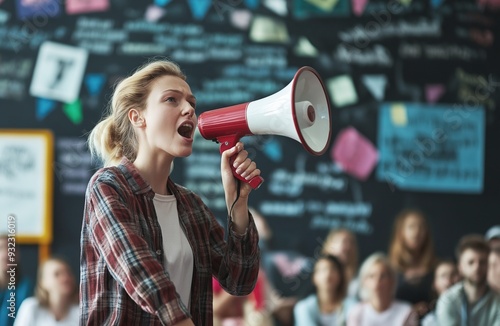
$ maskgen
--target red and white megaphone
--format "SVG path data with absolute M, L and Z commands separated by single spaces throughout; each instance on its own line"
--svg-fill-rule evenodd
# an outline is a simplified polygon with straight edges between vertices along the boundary
M 201 134 L 205 139 L 217 141 L 220 145 L 220 153 L 233 147 L 242 137 L 250 135 L 261 135 L 268 134 L 285 136 L 300 142 L 307 151 L 314 155 L 320 155 L 325 152 L 329 144 L 331 136 L 331 118 L 329 100 L 323 83 L 320 76 L 313 68 L 305 66 L 300 68 L 296 73 L 292 81 L 284 88 L 278 92 L 262 99 L 204 112 L 198 117 L 198 127 Z M 239 175 L 233 167 L 233 175 L 240 180 L 249 184 L 256 190 L 264 180 L 260 176 L 247 180 Z

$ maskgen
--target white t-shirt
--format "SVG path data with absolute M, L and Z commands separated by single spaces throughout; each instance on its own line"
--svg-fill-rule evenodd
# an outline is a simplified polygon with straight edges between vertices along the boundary
M 389 308 L 382 312 L 376 311 L 372 306 L 372 305 L 366 302 L 355 305 L 349 313 L 347 325 L 360 326 L 378 326 L 382 325 L 387 326 L 399 326 L 408 325 L 408 319 L 412 310 L 411 305 L 407 303 L 399 301 L 394 301 Z
M 164 254 L 165 256 L 165 267 L 169 275 L 170 279 L 174 284 L 183 304 L 189 309 L 191 287 L 194 264 L 192 249 L 180 224 L 178 215 L 176 198 L 172 195 L 163 195 L 155 194 L 153 201 L 162 233 Z
M 67 316 L 62 320 L 57 321 L 51 312 L 46 308 L 40 305 L 38 299 L 34 297 L 24 299 L 15 317 L 14 326 L 79 326 L 79 308 L 76 304 L 71 307 Z

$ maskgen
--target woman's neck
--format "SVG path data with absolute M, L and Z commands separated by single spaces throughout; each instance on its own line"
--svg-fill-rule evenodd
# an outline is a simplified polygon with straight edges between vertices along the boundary
M 67 296 L 59 295 L 50 295 L 49 302 L 49 309 L 52 313 L 57 321 L 62 320 L 68 315 L 72 305 L 73 304 L 71 299 Z
M 373 296 L 371 300 L 370 301 L 371 306 L 378 312 L 380 313 L 388 309 L 390 306 L 392 302 L 392 298 L 386 298 Z
M 321 312 L 328 313 L 335 311 L 340 303 L 333 291 L 318 291 L 317 294 L 320 310 Z
M 138 154 L 137 158 L 133 163 L 136 168 L 138 169 L 141 175 L 150 185 L 155 193 L 162 195 L 166 195 L 169 194 L 167 187 L 168 178 L 169 178 L 172 159 L 164 158 L 153 158 Z

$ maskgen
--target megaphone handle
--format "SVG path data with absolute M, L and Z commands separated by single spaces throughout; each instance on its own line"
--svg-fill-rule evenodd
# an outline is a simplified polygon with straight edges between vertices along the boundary
M 261 176 L 256 176 L 249 180 L 246 179 L 236 172 L 236 170 L 233 165 L 235 158 L 234 154 L 230 159 L 230 163 L 232 172 L 235 177 L 243 182 L 248 183 L 254 190 L 260 187 L 264 180 Z M 220 152 L 221 154 L 225 151 L 235 146 L 237 142 L 241 139 L 236 135 L 232 135 L 230 136 L 224 136 L 217 139 L 220 144 Z

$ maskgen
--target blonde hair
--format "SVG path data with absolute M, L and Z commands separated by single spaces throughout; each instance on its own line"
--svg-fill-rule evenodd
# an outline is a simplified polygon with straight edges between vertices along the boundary
M 360 292 L 360 296 L 362 300 L 366 300 L 370 299 L 371 292 L 370 294 L 367 289 L 364 288 L 364 282 L 368 275 L 370 270 L 374 265 L 379 264 L 383 265 L 389 273 L 389 275 L 393 282 L 393 295 L 395 295 L 396 287 L 396 272 L 390 262 L 386 255 L 382 252 L 376 252 L 366 258 L 360 268 L 359 276 L 361 285 Z
M 138 140 L 134 130 L 128 118 L 128 113 L 131 109 L 144 110 L 147 104 L 146 102 L 151 90 L 151 85 L 158 77 L 167 76 L 176 76 L 186 81 L 186 77 L 176 63 L 166 60 L 158 60 L 146 64 L 139 68 L 130 76 L 122 80 L 116 87 L 108 108 L 108 114 L 94 128 L 89 135 L 88 144 L 92 157 L 98 157 L 105 166 L 117 165 L 124 156 L 131 161 L 134 161 L 137 155 Z
M 42 285 L 42 280 L 44 276 L 44 270 L 46 265 L 50 262 L 56 262 L 61 264 L 65 266 L 74 278 L 75 279 L 74 275 L 72 274 L 71 269 L 68 263 L 64 259 L 56 257 L 53 257 L 46 260 L 39 266 L 37 274 L 37 280 L 35 288 L 35 296 L 38 300 L 41 306 L 45 307 L 49 307 L 49 293 Z M 71 298 L 72 303 L 77 304 L 78 300 L 79 290 L 75 283 L 73 296 Z
M 415 264 L 421 267 L 425 267 L 427 271 L 431 271 L 436 261 L 431 233 L 424 213 L 415 209 L 405 209 L 399 213 L 395 220 L 389 252 L 389 258 L 392 265 L 399 271 L 403 271 Z M 425 235 L 421 249 L 416 255 L 407 247 L 404 240 L 403 231 L 404 224 L 407 218 L 413 215 L 421 219 L 425 229 Z
M 334 229 L 329 232 L 323 244 L 322 254 L 328 254 L 329 252 L 327 248 L 329 244 L 335 240 L 339 236 L 343 234 L 347 235 L 351 238 L 353 246 L 353 253 L 349 257 L 349 261 L 345 263 L 345 271 L 348 281 L 354 278 L 358 268 L 358 246 L 356 236 L 348 229 L 341 228 L 339 229 Z

